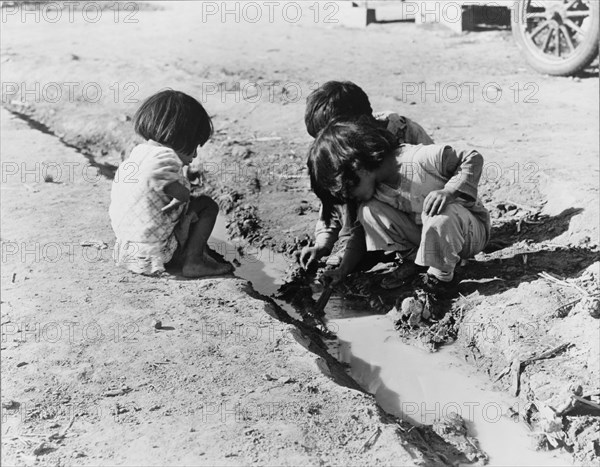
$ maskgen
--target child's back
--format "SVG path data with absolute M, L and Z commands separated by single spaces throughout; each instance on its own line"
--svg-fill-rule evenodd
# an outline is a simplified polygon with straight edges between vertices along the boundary
M 115 258 L 118 263 L 137 273 L 150 274 L 161 270 L 166 258 L 171 258 L 177 247 L 177 240 L 172 234 L 185 207 L 184 203 L 166 214 L 162 209 L 172 200 L 163 190 L 166 184 L 176 181 L 189 188 L 189 183 L 183 174 L 183 165 L 173 150 L 148 141 L 134 148 L 129 158 L 120 165 L 113 182 L 109 212 L 113 229 L 117 238 Z
M 166 90 L 153 95 L 144 102 L 134 116 L 135 131 L 148 141 L 135 147 L 128 159 L 121 164 L 113 181 L 109 213 L 113 229 L 117 238 L 115 245 L 115 259 L 118 264 L 136 273 L 151 274 L 164 271 L 167 263 L 181 263 L 183 276 L 198 277 L 226 274 L 232 270 L 231 265 L 222 263 L 211 257 L 207 244 L 218 214 L 218 205 L 206 195 L 191 197 L 190 184 L 183 172 L 183 167 L 188 164 L 196 157 L 197 147 L 203 145 L 212 133 L 212 122 L 202 105 L 192 97 L 178 91 Z

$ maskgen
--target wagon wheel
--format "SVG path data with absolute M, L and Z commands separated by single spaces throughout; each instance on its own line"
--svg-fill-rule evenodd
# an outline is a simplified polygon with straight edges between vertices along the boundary
M 527 61 L 533 68 L 540 72 L 552 75 L 570 75 L 578 72 L 590 64 L 598 54 L 598 45 L 600 34 L 600 2 L 596 0 L 520 0 L 513 10 L 513 36 L 524 54 Z

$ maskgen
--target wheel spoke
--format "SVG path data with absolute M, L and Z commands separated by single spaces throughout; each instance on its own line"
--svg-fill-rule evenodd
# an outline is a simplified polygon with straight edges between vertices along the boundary
M 572 53 L 575 49 L 575 47 L 568 31 L 564 25 L 560 25 L 560 31 L 562 32 L 565 37 L 566 42 L 569 49 Z
M 560 30 L 558 26 L 557 25 L 554 29 L 555 33 L 555 51 L 554 51 L 556 56 L 560 57 L 561 53 L 560 40 Z
M 590 14 L 589 10 L 587 11 L 570 11 L 566 12 L 566 17 L 569 18 L 585 18 L 590 16 Z
M 568 10 L 574 6 L 575 4 L 579 2 L 579 0 L 572 0 L 566 5 L 565 9 Z
M 550 25 L 550 22 L 547 20 L 541 24 L 536 27 L 536 29 L 534 29 L 530 35 L 530 37 L 532 40 L 541 32 Z
M 543 45 L 542 52 L 545 53 L 548 47 L 552 37 L 554 31 L 552 28 L 549 32 Z
M 584 33 L 582 29 L 578 26 L 571 20 L 569 19 L 565 19 L 564 21 L 564 25 L 569 27 L 570 28 L 574 31 L 579 33 L 583 35 Z
M 533 0 L 527 0 L 527 2 L 524 8 L 525 16 L 528 17 L 542 17 L 546 16 L 547 10 L 546 5 L 542 6 L 538 5 L 534 6 L 531 4 Z M 540 12 L 540 8 L 544 10 Z M 535 10 L 534 9 L 539 11 L 532 11 L 530 10 Z

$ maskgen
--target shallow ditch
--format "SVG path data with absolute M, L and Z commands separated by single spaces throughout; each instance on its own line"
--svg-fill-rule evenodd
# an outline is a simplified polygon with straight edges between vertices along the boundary
M 525 426 L 508 418 L 507 409 L 517 401 L 492 390 L 489 382 L 454 354 L 451 346 L 434 355 L 402 343 L 391 322 L 385 317 L 354 305 L 334 296 L 326 310 L 326 327 L 319 328 L 305 324 L 291 306 L 272 297 L 281 284 L 290 260 L 283 255 L 267 249 L 251 251 L 246 244 L 235 245 L 228 241 L 225 222 L 220 219 L 210 245 L 230 260 L 241 259 L 235 274 L 251 282 L 257 297 L 272 303 L 276 318 L 297 327 L 300 343 L 319 356 L 324 364 L 321 368 L 339 384 L 373 394 L 382 410 L 382 420 L 397 424 L 407 442 L 419 448 L 428 463 L 447 464 L 486 463 L 485 457 L 479 454 L 485 451 L 491 465 L 570 465 L 569 459 L 546 452 L 533 451 Z M 431 423 L 452 413 L 460 414 L 465 422 L 466 436 L 461 436 L 461 427 L 453 429 L 436 424 L 432 430 Z M 47 128 L 35 128 L 33 119 L 29 118 L 26 123 L 39 131 L 50 132 Z M 480 443 L 481 452 L 473 443 Z M 81 153 L 89 160 L 93 156 Z M 240 251 L 245 251 L 245 255 L 240 258 Z M 327 329 L 335 334 L 322 332 Z M 111 179 L 109 173 L 101 173 Z
M 365 391 L 373 395 L 384 412 L 412 425 L 426 427 L 434 426 L 434 431 L 440 431 L 439 422 L 456 413 L 464 420 L 467 434 L 461 437 L 460 430 L 441 428 L 450 436 L 444 437 L 467 456 L 471 462 L 493 465 L 568 465 L 571 461 L 564 455 L 534 450 L 526 425 L 510 417 L 510 410 L 519 404 L 517 399 L 493 390 L 490 383 L 456 355 L 451 345 L 434 354 L 402 342 L 391 320 L 385 316 L 361 309 L 339 297 L 333 296 L 325 310 L 324 328 L 336 335 L 313 333 L 309 336 L 320 349 L 326 342 L 328 352 L 338 362 L 347 366 L 346 373 Z M 231 261 L 239 263 L 236 274 L 249 281 L 262 298 L 272 297 L 283 283 L 290 260 L 282 254 L 266 249 L 247 250 L 244 257 L 240 258 L 239 249 L 227 240 L 227 231 L 224 220 L 219 219 L 211 240 L 211 247 Z M 306 326 L 292 306 L 281 300 L 270 298 L 301 331 L 306 331 Z

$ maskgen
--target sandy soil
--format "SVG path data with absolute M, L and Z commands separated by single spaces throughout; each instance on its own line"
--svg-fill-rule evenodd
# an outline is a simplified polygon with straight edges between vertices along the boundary
M 66 428 L 71 415 L 45 416 L 57 406 L 82 406 L 61 444 L 52 439 L 47 461 L 89 464 L 137 461 L 136 453 L 147 452 L 146 462 L 162 464 L 166 453 L 181 452 L 169 462 L 220 463 L 410 463 L 408 452 L 395 441 L 364 450 L 359 448 L 383 421 L 369 396 L 341 388 L 317 372 L 311 355 L 286 337 L 292 328 L 266 317 L 264 302 L 248 297 L 246 283 L 234 278 L 210 281 L 149 280 L 114 271 L 110 261 L 111 234 L 106 214 L 110 182 L 96 172 L 109 176 L 136 141 L 129 121 L 140 99 L 166 86 L 181 89 L 201 98 L 215 120 L 216 133 L 199 158 L 208 185 L 235 220 L 232 232 L 292 254 L 303 237 L 312 233 L 318 202 L 309 190 L 303 161 L 310 140 L 303 127 L 304 98 L 313 87 L 330 79 L 350 79 L 365 88 L 375 109 L 391 109 L 421 123 L 437 141 L 478 147 L 487 161 L 480 194 L 494 214 L 496 235 L 506 246 L 467 267 L 462 292 L 467 298 L 457 341 L 493 379 L 509 364 L 562 343 L 574 343 L 565 356 L 528 365 L 523 372 L 520 393 L 525 400 L 537 399 L 549 404 L 572 384 L 582 384 L 584 396 L 598 393 L 598 322 L 584 308 L 560 308 L 578 296 L 577 289 L 538 278 L 546 270 L 571 280 L 590 293 L 598 292 L 598 81 L 593 72 L 577 79 L 540 76 L 527 69 L 507 30 L 456 35 L 442 28 L 402 23 L 372 25 L 365 30 L 350 30 L 306 19 L 295 24 L 279 20 L 273 23 L 203 17 L 199 5 L 187 4 L 136 10 L 137 23 L 125 22 L 126 14 L 106 14 L 95 24 L 76 16 L 73 22 L 23 21 L 17 15 L 2 23 L 3 104 L 39 129 L 56 136 L 73 149 L 58 144 L 55 137 L 32 132 L 17 121 L 6 122 L 13 138 L 2 137 L 3 179 L 3 253 L 10 253 L 13 241 L 20 249 L 3 259 L 3 383 L 6 408 L 20 415 L 3 424 L 4 461 L 33 462 L 33 449 L 48 435 Z M 299 417 L 224 425 L 207 415 L 220 401 L 249 403 L 300 400 Z M 284 334 L 282 341 L 230 343 L 191 340 L 217 322 L 273 326 Z M 587 433 L 575 450 L 581 463 L 598 456 L 597 418 L 563 418 L 562 428 L 576 439 L 582 422 Z M 12 335 L 11 324 L 38 323 L 42 326 L 67 320 L 79 321 L 72 338 L 63 324 L 61 338 Z M 315 421 L 310 417 L 338 404 L 361 419 L 327 416 Z M 97 323 L 108 338 L 97 342 L 80 333 L 89 323 Z M 109 250 L 80 247 L 80 241 L 106 241 Z M 175 329 L 156 332 L 151 324 L 152 317 Z M 382 426 L 384 435 L 397 440 L 396 424 Z M 52 259 L 51 242 L 60 243 L 60 260 Z M 296 380 L 291 383 L 264 380 L 264 374 Z M 23 253 L 22 246 L 39 245 L 39 255 Z M 535 323 L 522 333 L 514 333 L 515 323 Z M 125 394 L 111 397 L 106 392 L 126 385 Z M 64 162 L 79 163 L 70 177 Z M 489 338 L 492 327 L 504 330 L 498 338 Z M 36 161 L 60 164 L 45 169 Z M 57 183 L 43 183 L 49 172 Z M 87 157 L 94 166 L 82 172 Z M 260 371 L 245 371 L 249 362 Z M 506 376 L 499 383 L 511 387 Z
M 101 177 L 95 184 L 80 178 L 61 183 L 23 183 L 16 178 L 3 183 L 3 222 L 2 319 L 2 465 L 246 465 L 383 464 L 445 463 L 442 452 L 452 461 L 452 449 L 429 429 L 421 430 L 383 413 L 370 395 L 365 394 L 326 351 L 320 336 L 300 323 L 292 324 L 278 306 L 253 292 L 246 281 L 233 277 L 210 280 L 185 280 L 172 275 L 158 280 L 114 270 L 110 250 L 81 244 L 112 241 L 106 213 L 110 181 Z M 81 164 L 83 156 L 52 137 L 35 130 L 2 110 L 2 162 L 40 162 L 49 158 L 60 164 Z

